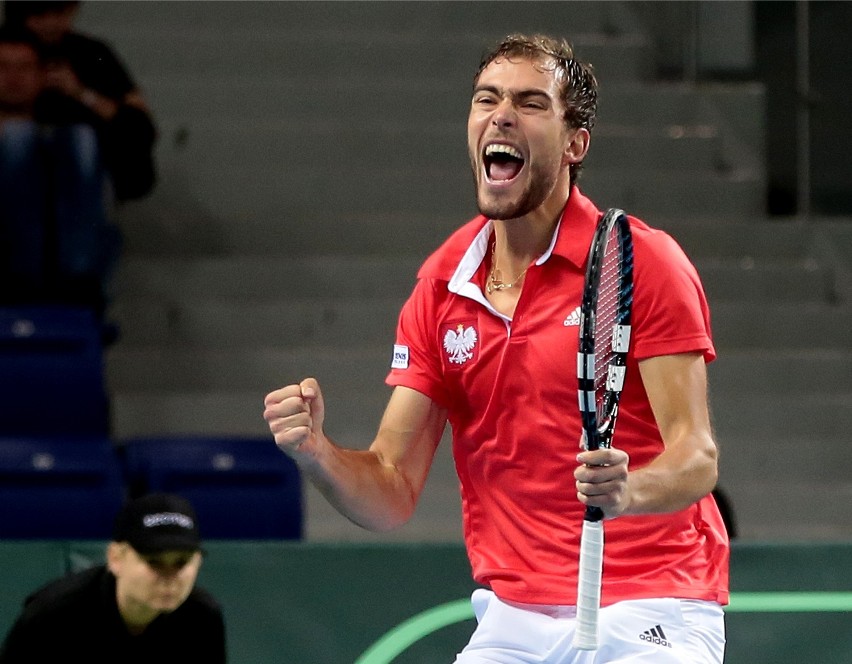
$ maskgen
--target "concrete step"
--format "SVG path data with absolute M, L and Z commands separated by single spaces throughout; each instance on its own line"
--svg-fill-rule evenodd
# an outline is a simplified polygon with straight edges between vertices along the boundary
M 800 437 L 786 435 L 773 429 L 764 434 L 748 432 L 738 437 L 735 432 L 719 434 L 720 452 L 720 483 L 733 503 L 736 520 L 742 539 L 763 540 L 781 537 L 788 540 L 809 540 L 846 539 L 852 536 L 852 487 L 848 480 L 848 469 L 852 460 L 852 439 L 847 432 L 839 438 L 827 438 L 820 426 Z M 816 494 L 832 497 L 828 500 L 820 500 Z M 763 418 L 763 413 L 754 413 L 755 419 Z M 716 420 L 725 419 L 720 412 Z
M 529 2 L 519 7 L 517 2 L 504 0 L 486 3 L 428 1 L 379 3 L 362 0 L 342 3 L 328 0 L 306 0 L 287 2 L 245 2 L 236 0 L 179 3 L 157 0 L 143 4 L 93 3 L 82 7 L 78 23 L 84 29 L 131 36 L 138 32 L 140 25 L 149 25 L 162 34 L 177 38 L 191 31 L 220 33 L 230 30 L 237 32 L 296 34 L 331 34 L 342 25 L 367 38 L 378 32 L 393 32 L 404 36 L 412 32 L 489 34 L 531 30 L 538 24 L 549 22 L 551 27 L 562 25 L 582 26 L 583 31 L 610 34 L 632 33 L 641 29 L 637 14 L 629 2 L 572 1 L 569 6 L 556 2 Z
M 161 390 L 115 391 L 112 402 L 112 425 L 114 438 L 119 441 L 138 436 L 176 434 L 238 435 L 257 436 L 270 435 L 268 427 L 262 417 L 266 393 L 292 382 L 284 379 L 268 384 L 258 384 L 254 389 L 234 390 L 190 390 L 165 392 Z M 327 434 L 340 443 L 349 446 L 363 445 L 373 439 L 391 390 L 379 383 L 370 391 L 366 391 L 353 398 L 351 390 L 342 390 L 335 386 L 321 387 L 327 409 L 325 428 Z
M 827 240 L 835 250 L 847 269 L 852 269 L 852 218 L 834 217 L 833 218 L 815 219 L 808 220 L 804 222 L 806 227 L 818 230 L 818 232 L 825 236 Z
M 709 218 L 667 218 L 649 219 L 648 223 L 669 233 L 694 260 L 710 262 L 716 260 L 738 264 L 744 269 L 760 264 L 792 262 L 807 265 L 817 260 L 814 248 L 814 236 L 819 224 L 806 224 L 796 220 L 787 220 L 765 217 L 749 217 L 745 215 L 733 218 L 714 215 Z
M 708 368 L 711 391 L 726 394 L 738 394 L 743 400 L 750 399 L 752 395 L 773 394 L 794 395 L 811 394 L 829 391 L 852 393 L 852 344 L 845 347 L 792 350 L 782 349 L 724 350 Z
M 692 173 L 672 173 L 651 169 L 637 173 L 608 168 L 597 169 L 590 166 L 581 177 L 580 183 L 585 192 L 592 197 L 601 208 L 620 207 L 639 217 L 653 220 L 658 217 L 689 217 L 705 214 L 711 210 L 716 217 L 751 215 L 755 217 L 763 217 L 765 212 L 765 184 L 762 173 L 745 171 L 722 175 L 716 172 Z
M 767 475 L 777 481 L 792 484 L 807 482 L 837 485 L 848 483 L 848 470 L 852 462 L 852 436 L 848 433 L 832 441 L 814 439 L 813 432 L 810 436 L 780 435 L 775 429 L 770 429 L 765 435 L 729 437 L 723 432 L 717 432 L 720 449 L 720 472 L 725 479 L 724 484 L 731 487 L 749 484 L 749 479 L 758 480 Z M 831 459 L 827 459 L 824 452 L 831 448 Z M 756 467 L 760 469 L 759 477 L 755 472 Z M 852 393 L 847 393 L 848 400 Z
M 813 229 L 813 252 L 825 262 L 831 264 L 835 267 L 835 279 L 837 286 L 838 301 L 848 304 L 852 304 L 852 224 L 850 219 L 836 218 L 832 220 L 822 220 L 818 222 L 808 219 L 808 226 Z
M 387 31 L 364 34 L 338 25 L 338 29 L 320 34 L 308 32 L 276 30 L 264 33 L 249 30 L 224 33 L 218 31 L 181 33 L 182 53 L 179 59 L 169 55 L 169 47 L 173 46 L 176 35 L 143 33 L 112 36 L 112 42 L 130 65 L 143 87 L 147 78 L 165 75 L 189 75 L 208 70 L 227 76 L 269 75 L 279 72 L 316 81 L 342 76 L 354 79 L 394 78 L 411 74 L 411 63 L 416 61 L 420 75 L 448 77 L 460 84 L 469 84 L 476 71 L 482 52 L 507 33 L 472 34 L 449 32 L 437 34 L 420 31 L 403 35 Z M 647 80 L 651 78 L 651 45 L 641 37 L 615 37 L 581 34 L 572 39 L 577 57 L 593 64 L 596 76 L 602 81 L 624 81 Z
M 766 90 L 760 82 L 707 82 L 698 84 L 675 82 L 618 81 L 614 84 L 601 87 L 599 101 L 599 118 L 602 123 L 625 124 L 654 127 L 685 127 L 696 125 L 727 126 L 731 128 L 763 127 L 764 120 Z
M 848 481 L 829 482 L 820 480 L 781 481 L 770 474 L 761 473 L 757 478 L 753 472 L 748 479 L 739 483 L 730 478 L 723 486 L 728 490 L 735 514 L 740 539 L 748 541 L 848 541 L 852 536 L 852 489 Z M 830 500 L 820 500 L 819 496 L 830 496 Z
M 163 127 L 228 120 L 246 122 L 286 117 L 298 121 L 348 120 L 355 127 L 382 117 L 407 119 L 411 122 L 464 122 L 469 108 L 474 62 L 468 75 L 461 77 L 444 72 L 436 75 L 375 75 L 364 79 L 341 75 L 325 77 L 322 85 L 287 71 L 229 75 L 215 68 L 202 77 L 188 76 L 184 73 L 153 72 L 144 80 L 144 89 Z M 593 135 L 606 126 L 638 126 L 657 131 L 663 128 L 674 137 L 691 126 L 759 128 L 763 126 L 765 90 L 759 83 L 708 83 L 699 86 L 668 82 L 608 80 L 599 92 L 598 124 Z M 751 131 L 745 130 L 740 138 L 747 138 Z M 731 109 L 736 109 L 739 115 L 731 117 Z
M 324 346 L 356 347 L 373 344 L 378 340 L 393 341 L 399 309 L 406 297 L 318 299 L 284 299 L 253 301 L 240 301 L 229 299 L 198 299 L 190 296 L 182 300 L 178 294 L 173 298 L 123 298 L 110 313 L 121 329 L 121 345 L 204 345 L 223 348 L 254 344 L 285 347 Z
M 120 344 L 110 350 L 107 359 L 108 381 L 113 392 L 171 391 L 184 392 L 251 390 L 262 388 L 272 389 L 279 384 L 298 382 L 307 376 L 318 378 L 324 388 L 340 392 L 347 390 L 354 396 L 380 388 L 390 368 L 392 345 L 391 338 L 387 343 L 360 347 L 322 346 L 292 347 L 233 347 L 229 348 L 202 346 L 132 346 Z
M 720 302 L 711 302 L 712 320 L 715 340 L 721 351 L 754 349 L 775 350 L 849 349 L 850 345 L 849 331 L 852 327 L 852 309 L 848 306 L 837 306 L 816 302 L 790 302 L 774 303 L 770 306 L 752 302 Z
M 779 262 L 768 264 L 737 260 L 715 260 L 704 259 L 695 262 L 711 304 L 722 301 L 749 301 L 774 306 L 786 302 L 815 303 L 829 303 L 835 300 L 836 289 L 831 266 L 822 266 L 815 261 L 797 262 Z
M 804 394 L 751 393 L 746 401 L 741 394 L 727 394 L 715 390 L 710 395 L 717 435 L 720 441 L 728 439 L 744 444 L 750 441 L 772 441 L 783 438 L 797 440 L 811 446 L 814 453 L 821 442 L 835 450 L 841 441 L 849 441 L 852 424 L 852 392 L 843 392 L 836 390 L 835 386 L 827 382 L 821 390 Z M 799 377 L 790 375 L 787 380 L 794 381 Z M 848 477 L 848 463 L 844 471 Z M 823 458 L 820 462 L 824 463 L 828 460 Z M 826 470 L 827 475 L 834 470 Z
M 651 44 L 641 38 L 641 27 L 629 23 L 629 8 L 618 2 L 612 8 L 594 7 L 595 3 L 579 3 L 569 11 L 559 3 L 492 3 L 483 7 L 476 3 L 430 3 L 312 2 L 211 4 L 154 2 L 141 15 L 137 7 L 95 8 L 82 17 L 81 25 L 107 34 L 142 81 L 149 73 L 214 71 L 244 75 L 281 72 L 313 78 L 331 75 L 355 75 L 368 70 L 375 75 L 411 74 L 411 62 L 416 62 L 420 73 L 456 74 L 469 82 L 484 48 L 510 31 L 550 31 L 567 21 L 582 28 L 570 36 L 580 57 L 591 61 L 604 80 L 631 79 L 647 76 Z M 174 44 L 181 44 L 180 57 L 174 57 Z M 588 22 L 573 17 L 592 17 Z M 631 35 L 619 30 L 630 27 Z
M 405 119 L 412 123 L 465 122 L 470 102 L 472 76 L 463 82 L 444 76 L 405 76 L 362 79 L 348 76 L 327 77 L 320 86 L 315 81 L 292 77 L 286 72 L 225 75 L 215 69 L 206 76 L 188 78 L 185 74 L 153 73 L 145 80 L 145 90 L 162 128 L 164 140 L 183 139 L 175 132 L 210 122 L 250 123 L 286 118 L 298 123 L 332 121 L 347 123 L 351 129 L 386 118 Z M 422 103 L 424 96 L 431 101 L 427 104 Z
M 193 260 L 128 257 L 121 269 L 120 290 L 135 297 L 156 296 L 182 303 L 200 299 L 244 299 L 266 302 L 295 299 L 305 300 L 318 299 L 317 306 L 324 306 L 322 300 L 329 299 L 407 297 L 413 287 L 422 259 L 414 256 L 355 256 L 327 255 L 288 258 L 288 256 L 244 256 L 200 257 Z
M 200 209 L 200 203 L 187 198 L 186 193 L 174 190 L 167 182 L 157 196 L 158 203 L 144 201 L 127 205 L 122 209 L 118 220 L 124 236 L 126 257 L 166 257 L 189 259 L 211 256 L 274 256 L 298 259 L 321 253 L 326 255 L 376 257 L 391 255 L 424 258 L 456 229 L 475 214 L 467 205 L 451 213 L 437 214 L 424 210 L 329 211 L 319 204 L 303 214 L 296 214 L 286 207 L 267 215 L 248 210 L 236 218 L 228 218 Z

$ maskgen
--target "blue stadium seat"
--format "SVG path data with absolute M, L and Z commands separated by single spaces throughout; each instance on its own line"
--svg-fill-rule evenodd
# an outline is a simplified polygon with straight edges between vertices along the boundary
M 101 326 L 94 313 L 86 309 L 60 306 L 38 307 L 0 307 L 0 427 L 0 435 L 48 436 L 83 435 L 107 435 L 109 431 L 109 403 L 105 385 Z
M 15 539 L 110 539 L 113 521 L 125 498 L 125 488 L 121 465 L 112 442 L 106 438 L 54 438 L 0 437 L 0 538 Z
M 302 485 L 300 473 L 294 462 L 277 449 L 271 438 L 166 436 L 153 438 L 135 438 L 126 441 L 123 447 L 126 481 L 133 496 L 157 490 L 181 494 L 191 501 L 197 512 L 202 536 L 207 539 L 301 539 L 303 532 Z

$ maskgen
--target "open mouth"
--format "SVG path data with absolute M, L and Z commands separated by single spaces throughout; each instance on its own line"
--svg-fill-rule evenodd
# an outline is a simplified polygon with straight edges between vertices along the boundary
M 523 167 L 525 161 L 520 151 L 509 145 L 497 143 L 493 143 L 486 146 L 483 160 L 485 172 L 488 181 L 497 183 L 510 181 L 516 177 Z

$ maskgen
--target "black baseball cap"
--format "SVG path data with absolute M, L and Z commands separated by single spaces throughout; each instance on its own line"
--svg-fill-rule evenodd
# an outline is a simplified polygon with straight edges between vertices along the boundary
M 195 551 L 201 549 L 201 539 L 195 512 L 190 502 L 178 495 L 165 493 L 153 493 L 128 501 L 116 517 L 112 541 L 129 543 L 140 554 L 152 554 L 167 551 Z

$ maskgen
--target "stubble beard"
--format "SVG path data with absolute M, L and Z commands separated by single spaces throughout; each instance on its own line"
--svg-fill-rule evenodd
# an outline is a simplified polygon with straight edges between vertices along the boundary
M 480 185 L 481 170 L 474 163 L 473 172 L 478 210 L 485 218 L 496 220 L 509 220 L 519 218 L 531 212 L 539 207 L 545 202 L 556 186 L 558 170 L 532 166 L 529 181 L 518 198 L 501 200 L 496 200 L 492 197 L 487 198 L 483 194 Z

